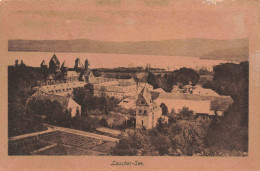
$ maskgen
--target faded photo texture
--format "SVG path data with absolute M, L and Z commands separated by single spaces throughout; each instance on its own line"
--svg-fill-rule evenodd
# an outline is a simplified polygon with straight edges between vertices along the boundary
M 251 0 L 246 3 L 240 0 L 200 0 L 196 1 L 182 0 L 96 0 L 76 1 L 7 1 L 2 3 L 3 32 L 8 44 L 8 51 L 5 55 L 8 59 L 8 155 L 43 155 L 56 156 L 60 155 L 115 156 L 248 156 L 248 134 L 249 54 L 250 19 L 253 15 L 250 9 L 258 2 Z

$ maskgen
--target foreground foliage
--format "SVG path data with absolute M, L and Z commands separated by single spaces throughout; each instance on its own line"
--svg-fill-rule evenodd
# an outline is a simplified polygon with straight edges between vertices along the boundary
M 40 74 L 41 73 L 37 70 L 32 69 L 34 68 L 20 68 L 8 67 L 8 136 L 10 137 L 19 135 L 29 133 L 46 130 L 42 125 L 40 119 L 35 116 L 28 113 L 26 113 L 26 102 L 27 98 L 31 96 L 34 92 L 31 89 L 31 87 L 36 85 L 37 84 L 35 80 L 37 80 L 37 78 Z
M 132 134 L 130 134 L 128 138 L 124 138 L 120 140 L 116 147 L 112 149 L 111 154 L 114 155 L 148 155 L 170 155 L 175 156 L 182 155 L 186 155 L 190 156 L 201 152 L 204 148 L 204 138 L 206 135 L 206 130 L 209 122 L 205 120 L 181 120 L 183 119 L 178 120 L 174 123 L 166 123 L 161 117 L 158 122 L 156 127 L 150 130 L 137 130 Z
M 222 64 L 214 67 L 214 76 L 212 81 L 205 83 L 204 87 L 213 89 L 218 93 L 222 95 L 228 95 L 232 97 L 235 103 L 225 113 L 223 118 L 214 120 L 211 124 L 209 130 L 207 137 L 207 141 L 206 145 L 209 147 L 215 147 L 221 149 L 229 150 L 233 150 L 248 151 L 248 112 L 249 74 L 249 62 L 241 62 L 240 64 L 236 64 L 230 63 Z

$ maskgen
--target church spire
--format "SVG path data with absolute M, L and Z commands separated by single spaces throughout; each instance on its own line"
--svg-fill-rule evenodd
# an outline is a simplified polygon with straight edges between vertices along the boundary
M 68 68 L 67 64 L 66 64 L 65 60 L 64 60 L 61 66 L 63 68 Z

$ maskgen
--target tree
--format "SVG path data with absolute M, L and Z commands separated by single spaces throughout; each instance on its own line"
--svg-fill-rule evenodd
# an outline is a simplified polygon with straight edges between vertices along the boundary
M 148 84 L 152 85 L 154 89 L 162 87 L 162 81 L 160 76 L 155 76 L 152 72 L 148 72 L 147 81 Z
M 194 70 L 190 68 L 185 68 L 186 67 L 182 68 L 178 69 L 180 70 L 176 70 L 171 73 L 164 78 L 167 78 L 167 83 L 172 86 L 173 85 L 177 85 L 175 84 L 179 83 L 183 85 L 186 85 L 190 83 L 193 85 L 194 85 L 198 84 L 200 77 L 198 73 Z
M 195 153 L 199 153 L 203 150 L 204 146 L 204 139 L 206 135 L 207 131 L 207 126 L 208 122 L 202 122 L 195 120 L 192 121 L 188 120 L 178 120 L 176 123 L 171 125 L 170 129 L 170 133 L 171 133 L 169 136 L 172 142 L 172 147 L 173 151 L 175 151 L 180 150 L 182 154 L 187 155 L 192 155 Z
M 168 107 L 163 103 L 162 102 L 160 106 L 162 109 L 162 115 L 166 115 L 170 112 L 168 112 Z
M 86 116 L 82 116 L 84 117 L 76 117 L 72 118 L 72 122 L 71 126 L 72 128 L 81 130 L 90 132 L 95 131 L 98 125 L 98 120 L 99 119 Z
M 177 115 L 174 109 L 172 108 L 171 112 L 167 115 L 168 119 L 168 121 L 169 125 L 175 123 L 176 123 L 176 122 L 179 117 L 178 113 Z
M 169 138 L 168 137 L 161 134 L 158 134 L 158 136 L 152 137 L 151 136 L 152 141 L 151 139 L 153 146 L 154 144 L 155 149 L 158 150 L 160 156 L 161 155 L 165 155 L 169 154 L 169 153 L 171 146 L 171 142 Z
M 184 107 L 180 110 L 179 114 L 182 119 L 190 120 L 193 119 L 194 113 L 191 109 L 190 111 L 188 107 Z
M 191 156 L 195 153 L 201 153 L 204 148 L 204 140 L 207 132 L 208 122 L 195 120 L 177 120 L 175 124 L 169 125 L 164 122 L 161 117 L 158 122 L 156 127 L 150 130 L 136 130 L 133 134 L 129 134 L 128 138 L 122 137 L 119 142 L 112 150 L 112 155 L 187 155 Z
M 114 148 L 111 149 L 111 153 L 112 155 L 121 156 L 133 156 L 137 154 L 137 150 L 131 147 L 131 141 L 130 143 L 129 139 L 125 138 L 122 139 L 121 138 Z
M 213 69 L 214 73 L 213 80 L 208 82 L 203 85 L 203 87 L 212 89 L 218 93 L 222 95 L 227 95 L 232 97 L 234 101 L 233 105 L 225 112 L 222 120 L 218 121 L 213 120 L 212 125 L 211 123 L 207 139 L 208 146 L 227 149 L 233 149 L 247 151 L 248 149 L 248 98 L 249 76 L 249 63 L 246 61 L 239 64 L 228 63 L 215 66 Z
M 175 110 L 174 109 L 173 107 L 171 110 L 171 113 L 169 114 L 176 114 Z
M 56 100 L 52 101 L 48 99 L 46 99 L 44 104 L 45 104 L 46 119 L 51 123 L 55 124 L 59 124 L 65 120 L 66 118 L 65 114 L 64 109 L 61 105 L 59 101 Z
M 26 104 L 27 100 L 35 91 L 31 89 L 31 87 L 37 85 L 37 81 L 40 76 L 41 71 L 27 67 L 13 67 L 9 66 L 8 69 L 8 136 L 14 136 L 33 132 L 40 131 L 46 129 L 42 125 L 38 117 L 28 112 L 26 108 Z
M 130 133 L 128 138 L 123 138 L 116 144 L 115 148 L 113 148 L 111 153 L 114 155 L 118 155 L 121 156 L 128 155 L 130 156 L 135 155 L 142 155 L 144 152 L 145 154 L 144 149 L 147 149 L 148 141 L 145 131 L 139 130 L 137 130 L 133 133 L 131 135 Z
M 158 132 L 162 134 L 166 134 L 164 135 L 168 134 L 168 126 L 166 121 L 161 117 L 160 117 L 157 122 L 156 127 L 155 127 Z
M 76 117 L 79 117 L 80 116 L 80 112 L 78 107 L 77 106 L 76 113 Z
M 96 70 L 98 69 L 93 69 L 93 71 L 92 71 L 94 76 L 97 77 L 101 77 L 102 75 L 103 74 L 99 71 Z
M 85 106 L 85 103 L 87 99 L 92 97 L 94 93 L 94 91 L 93 84 L 87 84 L 84 88 L 74 89 L 73 92 L 73 98 L 76 102 L 82 106 Z
M 99 120 L 99 124 L 105 127 L 108 127 L 107 121 L 105 117 L 102 117 L 100 121 Z
M 94 88 L 93 84 L 86 84 L 88 85 L 84 85 L 86 86 L 84 87 L 86 91 L 86 94 L 90 96 L 93 96 L 94 94 Z
M 106 95 L 106 88 L 103 86 L 102 85 L 100 89 L 101 95 L 101 97 L 105 97 Z

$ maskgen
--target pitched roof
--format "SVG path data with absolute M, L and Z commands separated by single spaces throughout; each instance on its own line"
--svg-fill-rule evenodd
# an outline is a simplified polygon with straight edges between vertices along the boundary
M 56 55 L 54 54 L 51 59 L 50 62 L 53 61 L 54 63 L 59 65 L 60 63 Z
M 149 91 L 145 85 L 139 94 L 139 96 L 137 97 L 142 98 L 143 97 L 146 101 L 149 105 L 150 104 L 152 103 L 152 96 L 150 92 Z
M 155 92 L 151 91 L 150 94 L 151 92 L 152 98 L 153 100 L 157 99 L 159 96 L 160 92 Z
M 210 89 L 207 89 L 200 86 L 196 86 L 194 90 L 193 89 L 193 94 L 199 94 L 203 95 L 207 96 L 205 95 L 210 96 L 219 96 L 219 94 L 217 94 L 214 90 Z
M 67 109 L 68 108 L 73 108 L 79 106 L 81 106 L 73 100 L 70 96 L 61 96 L 60 99 L 60 101 L 59 101 L 63 108 Z
M 38 89 L 40 90 L 47 93 L 54 94 L 58 94 L 63 95 L 61 94 L 65 95 L 72 92 L 73 88 L 82 87 L 83 87 L 87 84 L 83 82 L 75 82 L 71 83 L 64 83 L 53 85 L 43 86 Z
M 226 111 L 229 107 L 230 106 L 232 105 L 234 101 L 233 100 L 230 96 L 218 96 L 220 97 L 213 98 L 215 99 L 211 101 L 211 110 L 224 111 Z
M 68 108 L 69 106 L 71 108 L 81 106 L 79 104 L 70 97 L 71 98 L 68 98 L 66 107 Z
M 41 90 L 40 88 L 39 90 L 30 97 L 28 98 L 27 102 L 34 99 L 48 99 L 52 101 L 57 100 L 65 110 L 66 109 L 69 107 L 74 107 L 81 106 L 73 100 L 70 96 L 58 95 L 50 94 L 46 92 Z

